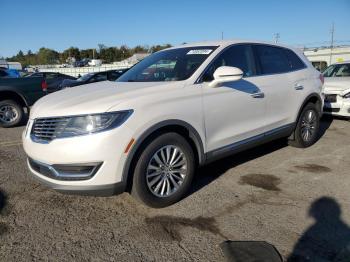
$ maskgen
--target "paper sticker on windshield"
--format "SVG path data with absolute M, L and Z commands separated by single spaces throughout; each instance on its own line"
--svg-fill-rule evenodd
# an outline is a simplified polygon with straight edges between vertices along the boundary
M 211 53 L 212 51 L 212 49 L 194 49 L 196 50 L 191 50 L 186 54 L 189 55 L 207 55 Z

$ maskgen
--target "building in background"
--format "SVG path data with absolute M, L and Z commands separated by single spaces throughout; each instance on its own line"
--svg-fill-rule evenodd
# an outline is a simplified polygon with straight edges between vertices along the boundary
M 323 71 L 330 65 L 335 63 L 347 61 L 350 61 L 350 46 L 336 46 L 332 48 L 330 47 L 324 47 L 306 48 L 304 49 L 304 53 L 305 55 L 314 66 L 317 69 L 322 72 Z

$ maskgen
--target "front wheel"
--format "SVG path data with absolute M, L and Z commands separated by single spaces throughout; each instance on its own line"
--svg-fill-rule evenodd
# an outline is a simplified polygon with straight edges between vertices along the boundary
M 136 165 L 134 173 L 132 189 L 132 195 L 147 205 L 153 207 L 159 208 L 171 205 L 184 197 L 190 187 L 194 175 L 195 163 L 194 154 L 191 147 L 184 137 L 176 133 L 166 133 L 159 136 L 149 143 L 141 153 Z
M 289 141 L 290 145 L 295 147 L 304 148 L 308 147 L 314 144 L 317 140 L 319 131 L 320 123 L 320 116 L 315 104 L 309 102 L 303 109 L 299 117 L 296 127 L 294 131 L 294 140 Z

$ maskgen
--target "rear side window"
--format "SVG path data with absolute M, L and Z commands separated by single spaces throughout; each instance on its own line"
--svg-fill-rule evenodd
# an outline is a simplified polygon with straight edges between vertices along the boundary
M 298 70 L 302 69 L 306 67 L 302 60 L 291 50 L 288 49 L 284 49 L 284 53 L 285 52 L 290 64 L 291 70 Z
M 287 72 L 292 70 L 291 69 L 290 64 L 285 53 L 283 48 L 275 47 L 273 46 L 258 45 L 254 46 L 254 47 L 256 51 L 256 55 L 259 62 L 260 68 L 260 73 L 263 74 L 274 74 Z

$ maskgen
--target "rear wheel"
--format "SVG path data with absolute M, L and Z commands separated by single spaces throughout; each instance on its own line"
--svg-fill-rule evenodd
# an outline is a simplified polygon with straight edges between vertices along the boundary
M 24 112 L 23 107 L 16 102 L 17 101 L 9 100 L 2 100 L 4 101 L 0 101 L 0 127 L 4 127 L 6 128 L 15 126 L 19 125 L 22 121 L 24 116 Z
M 132 189 L 132 195 L 149 206 L 158 208 L 170 205 L 180 200 L 187 192 L 191 184 L 194 175 L 195 163 L 193 150 L 185 138 L 176 133 L 166 133 L 161 135 L 149 143 L 141 153 L 136 165 L 134 173 Z
M 295 147 L 304 148 L 308 147 L 312 145 L 317 141 L 319 130 L 320 124 L 320 120 L 319 113 L 317 109 L 315 104 L 310 103 L 305 106 L 300 115 L 294 133 L 294 140 L 290 140 L 289 143 L 290 145 Z

